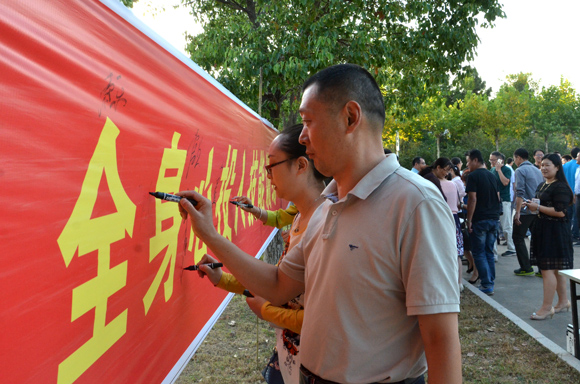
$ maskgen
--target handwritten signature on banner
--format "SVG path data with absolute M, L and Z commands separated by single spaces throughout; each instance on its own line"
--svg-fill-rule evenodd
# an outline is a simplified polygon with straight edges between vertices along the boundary
M 124 96 L 125 92 L 124 87 L 118 84 L 115 84 L 115 81 L 121 82 L 122 76 L 120 75 L 115 76 L 113 73 L 109 73 L 109 75 L 104 79 L 108 82 L 105 88 L 100 92 L 99 96 L 102 102 L 100 109 L 99 107 L 98 116 L 100 117 L 106 108 L 113 109 L 116 111 L 118 106 L 126 106 L 128 101 Z
M 136 205 L 130 200 L 120 178 L 118 170 L 116 140 L 120 132 L 114 123 L 107 118 L 90 162 L 77 200 L 72 213 L 57 241 L 66 266 L 70 265 L 78 248 L 78 258 L 97 250 L 98 269 L 97 276 L 72 289 L 71 323 L 94 309 L 94 319 L 92 337 L 58 365 L 58 384 L 73 383 L 127 332 L 128 308 L 110 321 L 107 315 L 108 299 L 127 285 L 128 259 L 111 268 L 111 244 L 125 239 L 126 233 L 132 238 L 136 216 Z M 246 167 L 246 150 L 241 153 L 241 175 L 236 174 L 238 151 L 229 145 L 226 161 L 213 185 L 211 181 L 214 164 L 214 147 L 208 152 L 206 176 L 195 189 L 214 202 L 218 233 L 232 240 L 232 230 L 230 226 L 228 202 L 232 196 L 232 190 L 238 185 L 235 195 L 245 195 L 263 207 L 271 207 L 277 199 L 271 188 L 266 188 L 264 167 L 266 159 L 264 151 L 252 150 L 248 186 L 245 185 Z M 148 314 L 160 288 L 163 277 L 167 276 L 163 285 L 164 301 L 168 301 L 173 293 L 175 264 L 178 251 L 178 236 L 182 221 L 176 206 L 154 198 L 155 208 L 155 233 L 149 240 L 149 264 L 161 256 L 161 263 L 143 299 L 144 317 Z M 156 190 L 174 192 L 179 190 L 186 165 L 186 179 L 192 166 L 196 167 L 200 164 L 201 148 L 201 137 L 198 132 L 187 150 L 179 149 L 181 134 L 174 132 L 170 147 L 164 149 L 156 184 Z M 117 212 L 99 217 L 91 217 L 104 175 Z M 196 263 L 207 251 L 207 247 L 191 231 L 186 251 L 192 252 Z M 254 224 L 255 217 L 235 209 L 234 230 L 237 234 L 239 220 L 244 227 Z

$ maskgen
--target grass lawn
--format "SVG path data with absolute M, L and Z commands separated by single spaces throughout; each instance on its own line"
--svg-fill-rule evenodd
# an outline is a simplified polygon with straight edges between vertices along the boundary
M 467 289 L 462 295 L 461 312 L 459 318 L 459 328 L 462 350 L 464 383 L 533 383 L 576 384 L 580 383 L 580 373 L 572 368 L 497 311 Z M 265 321 L 257 321 L 242 297 L 235 296 L 177 381 L 178 384 L 209 383 L 263 383 L 261 371 L 269 359 L 275 342 L 275 334 Z

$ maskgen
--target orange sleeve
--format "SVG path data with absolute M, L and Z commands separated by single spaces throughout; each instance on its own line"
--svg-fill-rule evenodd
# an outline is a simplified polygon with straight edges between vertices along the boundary
M 300 335 L 303 322 L 304 309 L 290 309 L 274 306 L 269 302 L 265 302 L 261 309 L 261 314 L 263 319 L 276 325 L 283 328 L 288 329 Z
M 245 289 L 245 287 L 237 281 L 237 279 L 231 274 L 223 272 L 219 282 L 216 286 L 217 287 L 233 293 L 242 294 Z

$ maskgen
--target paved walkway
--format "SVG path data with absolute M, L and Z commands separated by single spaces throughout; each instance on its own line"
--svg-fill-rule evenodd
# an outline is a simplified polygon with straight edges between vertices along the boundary
M 542 278 L 534 276 L 517 276 L 512 272 L 519 267 L 516 255 L 502 258 L 501 254 L 506 251 L 508 247 L 499 245 L 497 250 L 500 255 L 496 267 L 495 294 L 489 298 L 507 309 L 524 322 L 565 351 L 566 347 L 566 333 L 567 325 L 572 323 L 572 316 L 571 311 L 555 314 L 553 318 L 540 321 L 531 320 L 530 315 L 541 307 L 543 296 L 543 289 Z M 574 251 L 574 268 L 580 268 L 580 247 L 575 246 Z M 464 279 L 468 279 L 469 275 L 465 273 L 466 267 L 464 265 Z M 569 300 L 569 283 L 567 283 Z

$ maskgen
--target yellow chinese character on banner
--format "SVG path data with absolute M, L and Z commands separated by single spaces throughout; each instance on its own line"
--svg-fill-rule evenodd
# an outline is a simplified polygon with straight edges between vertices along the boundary
M 258 157 L 259 151 L 254 150 L 252 153 L 252 159 L 249 174 L 249 184 L 248 188 L 245 193 L 240 194 L 246 196 L 252 201 L 255 206 L 261 207 L 256 200 L 257 183 L 258 181 L 256 175 L 258 171 L 260 163 Z
M 213 166 L 213 159 L 214 149 L 213 146 L 208 155 L 206 176 L 205 180 L 201 180 L 199 186 L 195 188 L 197 192 L 211 200 L 212 198 L 212 190 L 211 177 Z M 190 229 L 190 235 L 188 245 L 188 249 L 190 252 L 194 252 L 194 260 L 196 264 L 207 251 L 207 247 L 194 233 L 192 229 Z
M 156 216 L 155 225 L 155 236 L 150 239 L 150 252 L 149 259 L 150 263 L 165 250 L 164 256 L 158 271 L 143 300 L 146 315 L 150 308 L 161 283 L 162 278 L 168 269 L 168 276 L 164 284 L 164 297 L 166 302 L 171 298 L 173 291 L 175 265 L 178 242 L 178 236 L 181 223 L 181 219 L 178 208 L 175 204 L 168 203 L 155 199 Z M 174 132 L 171 147 L 164 150 L 155 190 L 172 193 L 179 191 L 184 167 L 186 160 L 187 151 L 178 149 L 178 144 L 181 134 Z
M 79 258 L 97 250 L 97 276 L 73 289 L 72 296 L 71 322 L 94 309 L 94 319 L 92 337 L 68 357 L 59 365 L 57 383 L 62 384 L 72 383 L 93 364 L 126 333 L 128 309 L 124 311 L 112 320 L 107 321 L 108 299 L 126 285 L 127 273 L 127 260 L 111 268 L 111 244 L 125 238 L 127 232 L 132 238 L 136 208 L 125 192 L 118 173 L 116 151 L 116 139 L 120 131 L 111 120 L 107 118 L 84 179 L 80 194 L 71 215 L 58 239 L 58 243 L 66 266 L 69 266 L 77 250 Z M 104 174 L 112 198 L 117 212 L 102 216 L 91 218 L 97 198 L 100 183 Z
M 237 158 L 237 150 L 232 150 L 231 146 L 229 146 L 225 165 L 222 169 L 219 186 L 220 186 L 217 200 L 215 210 L 217 217 L 217 230 L 221 235 L 230 240 L 232 239 L 232 231 L 229 222 L 229 202 L 232 196 L 231 191 L 235 181 L 236 175 L 235 170 Z
M 252 165 L 251 165 L 249 178 L 250 180 L 248 189 L 246 195 L 248 197 L 255 203 L 253 205 L 266 209 L 271 205 L 266 197 L 270 198 L 270 188 L 266 188 L 266 174 L 265 169 L 266 155 L 264 151 L 258 150 L 254 150 L 252 154 Z
M 248 219 L 248 225 L 249 223 L 249 217 L 255 217 L 242 209 L 235 209 L 234 229 L 237 235 L 238 231 L 238 222 L 241 217 L 243 227 L 246 228 L 246 219 Z M 237 196 L 245 195 L 243 191 L 245 179 L 245 171 L 246 153 L 247 152 L 243 151 L 242 160 L 242 167 L 241 178 L 237 194 Z

